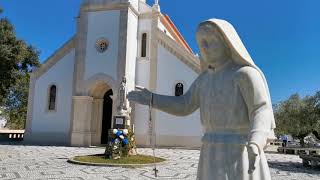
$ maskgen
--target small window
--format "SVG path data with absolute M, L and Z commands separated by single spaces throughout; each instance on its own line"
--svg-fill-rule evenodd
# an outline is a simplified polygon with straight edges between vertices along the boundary
M 49 90 L 49 100 L 48 109 L 51 110 L 55 110 L 56 108 L 56 95 L 57 89 L 55 85 L 52 85 Z
M 147 55 L 147 33 L 143 33 L 142 35 L 141 46 L 141 57 L 146 57 Z
M 179 96 L 183 95 L 183 84 L 181 83 L 177 83 L 175 87 L 175 96 Z

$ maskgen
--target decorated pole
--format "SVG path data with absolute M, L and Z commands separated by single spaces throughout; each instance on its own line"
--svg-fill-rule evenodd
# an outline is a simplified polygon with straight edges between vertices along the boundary
M 153 99 L 153 95 L 152 91 L 150 95 L 149 110 L 149 127 L 148 131 L 150 139 L 150 144 L 152 148 L 154 161 L 154 169 L 153 169 L 155 177 L 157 178 L 158 170 L 157 171 L 156 160 L 155 150 L 156 148 L 156 134 L 154 130 L 154 123 L 152 119 Z M 136 86 L 137 89 L 139 90 L 143 90 L 144 88 L 140 86 Z
M 154 125 L 152 119 L 152 115 L 153 99 L 153 93 L 151 93 L 150 101 L 149 106 L 149 129 L 150 141 L 150 145 L 152 146 L 154 161 L 154 169 L 153 169 L 155 177 L 157 177 L 158 169 L 157 171 L 156 160 L 155 154 L 156 138 L 156 134 L 154 130 Z

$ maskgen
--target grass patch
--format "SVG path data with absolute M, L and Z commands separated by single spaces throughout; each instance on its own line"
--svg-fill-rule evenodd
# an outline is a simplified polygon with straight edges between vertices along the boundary
M 97 163 L 116 164 L 149 164 L 154 163 L 154 156 L 140 155 L 125 157 L 116 160 L 112 159 L 109 159 L 105 158 L 105 155 L 101 154 L 98 155 L 94 155 L 80 156 L 75 157 L 74 160 L 82 162 L 91 163 Z M 156 164 L 157 163 L 164 162 L 165 160 L 165 159 L 157 157 L 155 159 Z

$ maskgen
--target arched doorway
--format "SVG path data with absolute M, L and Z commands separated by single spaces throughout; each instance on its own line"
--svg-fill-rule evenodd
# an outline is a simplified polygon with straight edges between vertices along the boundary
M 108 130 L 111 129 L 112 117 L 112 111 L 113 101 L 111 97 L 113 94 L 112 88 L 104 94 L 103 103 L 102 123 L 101 130 L 101 144 L 107 144 L 108 142 Z

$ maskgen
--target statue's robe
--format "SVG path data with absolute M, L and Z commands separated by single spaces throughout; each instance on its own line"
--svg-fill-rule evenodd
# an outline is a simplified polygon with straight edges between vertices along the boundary
M 213 70 L 209 69 L 202 73 L 191 86 L 185 95 L 177 97 L 159 95 L 154 94 L 153 105 L 156 108 L 171 114 L 182 116 L 190 114 L 200 107 L 201 122 L 203 127 L 204 133 L 202 140 L 202 144 L 197 176 L 197 180 L 270 180 L 271 178 L 266 158 L 263 149 L 267 142 L 267 137 L 270 130 L 270 125 L 273 115 L 272 108 L 268 100 L 268 93 L 266 89 L 265 84 L 258 70 L 252 67 L 236 65 L 233 63 L 228 63 Z M 248 175 L 249 163 L 247 145 L 250 143 L 257 145 L 259 150 L 259 157 L 256 169 L 252 175 Z

